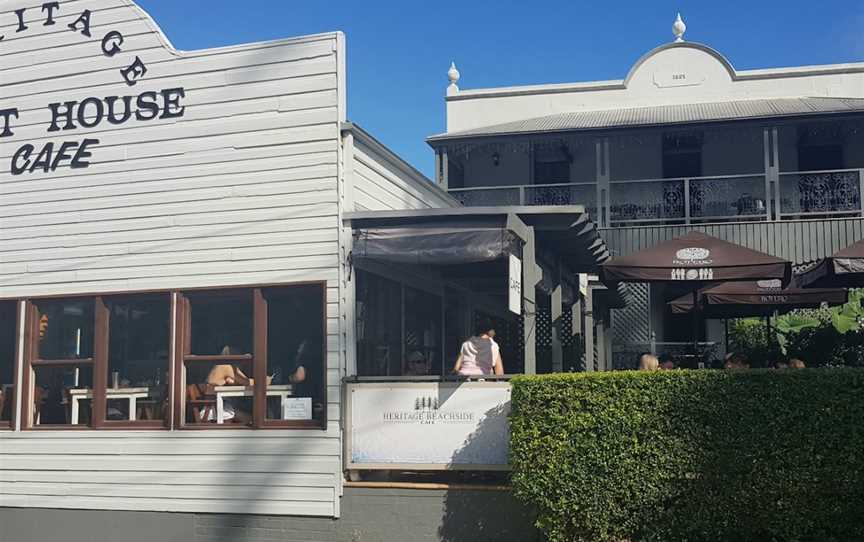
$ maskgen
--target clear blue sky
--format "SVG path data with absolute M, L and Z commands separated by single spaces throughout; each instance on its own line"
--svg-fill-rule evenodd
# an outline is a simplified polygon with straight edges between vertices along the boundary
M 348 116 L 426 174 L 432 175 L 433 155 L 424 138 L 445 130 L 444 98 L 449 62 L 455 60 L 462 75 L 461 88 L 474 88 L 623 78 L 634 61 L 656 45 L 672 40 L 671 25 L 678 10 L 689 27 L 685 39 L 705 43 L 721 51 L 739 69 L 864 61 L 864 0 L 678 0 L 589 1 L 585 0 L 441 0 L 435 1 L 397 0 L 139 0 L 139 4 L 154 17 L 178 49 L 189 50 L 340 30 L 348 35 Z

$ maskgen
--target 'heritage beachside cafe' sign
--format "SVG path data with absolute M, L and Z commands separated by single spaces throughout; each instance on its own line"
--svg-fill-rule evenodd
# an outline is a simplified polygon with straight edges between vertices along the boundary
M 94 129 L 106 123 L 113 125 L 122 125 L 131 120 L 144 121 L 184 117 L 185 107 L 180 103 L 185 96 L 184 88 L 169 88 L 156 91 L 150 90 L 133 95 L 97 97 L 89 97 L 79 101 L 63 101 L 46 104 L 52 118 L 46 132 L 71 132 L 82 129 Z M 38 147 L 29 143 L 20 146 L 12 156 L 10 167 L 12 175 L 39 172 L 51 172 L 62 166 L 68 166 L 74 169 L 89 167 L 93 147 L 101 143 L 96 137 L 61 141 L 50 141 Z M 97 42 L 104 57 L 111 58 L 122 53 L 125 39 L 121 31 L 109 30 Z M 119 75 L 129 87 L 134 87 L 147 73 L 148 69 L 140 57 L 135 56 L 129 65 L 119 70 Z M 15 122 L 21 119 L 18 107 L 8 107 L 4 104 L 0 112 L 0 139 L 14 136 Z M 92 38 L 93 13 L 89 10 L 85 10 L 67 27 L 69 32 L 79 33 L 86 38 Z M 60 10 L 60 2 L 45 2 L 40 8 L 44 15 L 43 26 L 52 26 L 57 24 L 54 17 Z M 21 8 L 14 12 L 17 19 L 16 33 L 26 32 L 30 27 L 24 22 L 28 8 Z M 0 34 L 0 48 L 5 37 Z

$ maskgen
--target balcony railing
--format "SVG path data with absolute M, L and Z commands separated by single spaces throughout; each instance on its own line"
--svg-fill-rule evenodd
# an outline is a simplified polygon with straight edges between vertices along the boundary
M 602 225 L 620 226 L 642 224 L 685 224 L 738 221 L 764 221 L 814 217 L 863 216 L 864 170 L 850 169 L 825 171 L 780 173 L 775 180 L 763 174 L 615 181 L 599 186 L 595 183 L 572 183 L 533 185 L 489 186 L 449 190 L 450 194 L 466 206 L 525 205 L 583 205 L 594 220 Z

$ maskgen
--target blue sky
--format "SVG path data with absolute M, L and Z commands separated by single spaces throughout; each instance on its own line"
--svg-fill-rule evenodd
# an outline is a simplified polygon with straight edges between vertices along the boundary
M 187 50 L 259 41 L 336 30 L 346 32 L 348 49 L 348 116 L 426 174 L 432 176 L 433 155 L 424 138 L 445 130 L 444 97 L 450 60 L 455 60 L 462 75 L 461 88 L 474 88 L 623 78 L 632 64 L 644 53 L 659 44 L 672 40 L 671 25 L 678 10 L 689 27 L 684 38 L 708 44 L 723 53 L 737 69 L 761 68 L 864 61 L 864 0 L 750 0 L 636 0 L 620 1 L 550 0 L 528 2 L 512 0 L 440 0 L 433 2 L 382 0 L 244 0 L 138 0 L 157 21 L 177 48 Z

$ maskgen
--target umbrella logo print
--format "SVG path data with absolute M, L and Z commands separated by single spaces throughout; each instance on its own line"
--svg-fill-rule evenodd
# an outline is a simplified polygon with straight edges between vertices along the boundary
M 685 261 L 696 261 L 707 260 L 710 256 L 711 252 L 707 249 L 694 247 L 682 249 L 676 252 L 676 258 Z
M 782 282 L 779 280 L 761 280 L 756 282 L 759 289 L 770 290 L 782 290 Z

